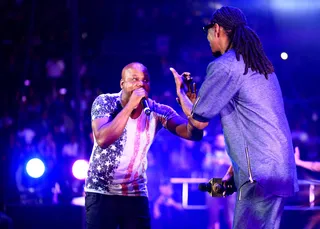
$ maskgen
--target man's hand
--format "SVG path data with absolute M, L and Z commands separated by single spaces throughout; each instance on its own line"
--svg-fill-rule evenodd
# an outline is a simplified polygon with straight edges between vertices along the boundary
M 236 191 L 236 188 L 234 182 L 234 175 L 232 166 L 230 166 L 227 172 L 223 178 L 222 177 L 222 182 L 225 189 L 227 191 L 223 192 L 223 194 L 224 197 L 228 196 L 232 194 Z
M 191 86 L 191 83 L 188 84 L 188 89 L 186 94 L 188 98 L 189 98 L 193 105 L 195 102 L 197 97 L 196 90 L 196 85 L 194 82 Z
M 181 75 L 185 78 L 183 78 L 187 88 L 187 90 L 186 94 L 188 98 L 189 98 L 193 105 L 195 102 L 197 97 L 196 90 L 196 85 L 197 84 L 193 83 L 193 79 L 190 74 L 189 72 L 185 72 Z
M 182 93 L 186 93 L 187 90 L 188 92 L 187 82 L 191 82 L 192 80 L 192 79 L 189 72 L 184 72 L 182 75 L 178 74 L 174 68 L 170 68 L 170 71 L 173 73 L 175 82 L 176 84 L 176 91 L 179 96 L 181 92 Z M 190 92 L 192 90 L 191 86 L 190 88 Z
M 180 94 L 183 86 L 183 76 L 178 74 L 174 68 L 170 68 L 170 70 L 173 74 L 176 86 L 176 91 L 178 95 Z
M 196 84 L 194 83 L 192 83 L 192 78 L 190 73 L 189 72 L 185 72 L 180 75 L 178 74 L 174 68 L 170 68 L 171 72 L 173 73 L 176 85 L 176 90 L 178 97 L 181 93 L 185 93 L 189 99 L 192 103 L 193 104 L 195 103 L 197 95 L 196 94 Z M 181 105 L 179 98 L 177 98 L 177 102 Z
M 140 88 L 134 90 L 131 95 L 128 103 L 130 106 L 131 107 L 134 109 L 138 106 L 140 102 L 143 97 L 147 97 L 147 93 L 144 88 L 140 87 Z

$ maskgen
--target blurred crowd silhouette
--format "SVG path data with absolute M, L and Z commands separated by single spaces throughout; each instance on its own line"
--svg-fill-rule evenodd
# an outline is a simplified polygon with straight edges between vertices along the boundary
M 1 31 L 0 75 L 1 82 L 0 137 L 1 203 L 30 203 L 30 188 L 38 188 L 41 192 L 41 201 L 32 201 L 38 203 L 52 203 L 53 195 L 58 183 L 62 195 L 60 201 L 70 202 L 73 197 L 82 195 L 83 184 L 73 178 L 71 171 L 72 163 L 77 159 L 89 159 L 92 148 L 92 137 L 90 115 L 92 102 L 100 93 L 112 93 L 118 91 L 122 67 L 133 61 L 141 61 L 150 71 L 152 92 L 151 98 L 180 110 L 176 100 L 173 77 L 168 68 L 172 66 L 180 72 L 190 71 L 199 88 L 205 74 L 206 66 L 212 59 L 206 38 L 202 33 L 201 28 L 208 20 L 214 7 L 218 7 L 220 3 L 214 1 L 210 6 L 202 1 L 181 0 L 177 1 L 125 1 L 126 3 L 95 0 L 91 1 L 78 1 L 77 20 L 71 18 L 70 14 L 74 10 L 71 1 L 63 0 L 34 1 L 19 0 L 1 2 Z M 202 178 L 222 177 L 230 162 L 225 152 L 222 131 L 218 117 L 209 124 L 202 142 L 192 142 L 175 137 L 162 130 L 148 153 L 148 168 L 149 192 L 154 219 L 169 224 L 172 217 L 183 217 L 183 211 L 179 197 L 173 198 L 173 190 L 169 181 L 171 177 Z M 307 84 L 307 75 L 300 76 L 302 72 L 311 77 L 315 75 L 311 70 L 301 71 L 303 64 L 291 63 L 291 68 L 282 66 L 280 60 L 276 59 L 278 49 L 270 50 L 271 45 L 266 41 L 266 51 L 274 63 L 282 84 L 286 108 L 295 146 L 299 146 L 301 159 L 309 161 L 319 161 L 319 98 L 314 89 L 314 83 Z M 224 227 L 230 228 L 232 214 L 233 196 L 227 199 L 206 199 L 208 206 L 222 206 L 208 210 L 210 215 L 210 228 L 218 228 L 220 212 L 225 220 Z M 275 27 L 273 15 L 267 10 L 257 14 L 245 9 L 254 29 L 266 40 L 271 37 L 263 36 Z M 39 180 L 30 182 L 24 169 L 27 160 L 33 157 L 40 157 L 46 164 L 46 175 Z M 319 179 L 319 174 L 299 167 L 299 179 Z M 72 33 L 74 25 L 78 25 L 79 33 L 75 39 Z M 72 45 L 76 38 L 79 42 L 77 48 Z M 309 59 L 308 66 L 317 66 Z M 221 1 L 226 4 L 233 1 Z M 78 95 L 76 87 L 81 91 Z

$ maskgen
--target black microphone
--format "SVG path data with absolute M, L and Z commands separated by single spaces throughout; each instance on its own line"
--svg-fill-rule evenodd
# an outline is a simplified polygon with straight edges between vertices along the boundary
M 148 116 L 150 115 L 151 111 L 150 107 L 149 107 L 147 99 L 144 97 L 141 99 L 141 101 L 143 108 L 144 113 Z
M 205 192 L 209 192 L 209 194 L 213 197 L 222 197 L 225 190 L 225 189 L 222 184 L 222 179 L 220 178 L 213 178 L 207 183 L 200 183 L 198 187 L 199 190 Z
M 186 82 L 186 84 L 188 92 L 192 92 L 193 88 L 193 78 L 189 76 L 191 75 L 184 73 L 183 75 Z
M 222 181 L 222 178 L 213 178 L 207 183 L 200 183 L 198 187 L 199 190 L 205 192 L 209 192 L 209 194 L 213 197 L 222 197 L 224 192 L 226 192 L 227 195 L 229 195 L 236 191 L 233 178 L 230 182 L 225 183 L 226 187 L 224 185 Z

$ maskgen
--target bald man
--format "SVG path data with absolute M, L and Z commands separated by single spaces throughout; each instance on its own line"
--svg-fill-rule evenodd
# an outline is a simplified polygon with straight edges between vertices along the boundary
M 186 139 L 193 140 L 202 140 L 203 132 L 188 124 L 187 120 L 178 115 L 171 107 L 158 103 L 147 97 L 150 90 L 150 80 L 147 68 L 142 63 L 132 63 L 124 67 L 120 82 L 121 92 L 113 94 L 100 94 L 93 103 L 91 112 L 92 126 L 94 137 L 94 144 L 90 160 L 89 172 L 85 184 L 85 191 L 86 221 L 88 229 L 117 229 L 145 229 L 150 228 L 150 222 L 148 196 L 146 184 L 147 153 L 158 131 L 163 127 L 172 133 Z M 149 116 L 143 112 L 142 97 L 147 99 L 151 112 Z

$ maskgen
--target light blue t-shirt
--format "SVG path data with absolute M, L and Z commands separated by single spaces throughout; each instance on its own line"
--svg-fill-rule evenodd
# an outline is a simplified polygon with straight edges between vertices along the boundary
M 267 80 L 265 76 L 253 71 L 249 68 L 248 74 L 244 75 L 245 65 L 242 56 L 238 62 L 234 50 L 231 50 L 226 53 L 212 62 L 208 65 L 206 78 L 199 91 L 198 98 L 193 108 L 193 118 L 199 121 L 207 122 L 216 115 L 220 114 L 227 147 L 227 151 L 232 161 L 235 174 L 235 181 L 238 189 L 245 183 L 249 181 L 255 181 L 259 183 L 263 186 L 266 193 L 284 196 L 289 196 L 294 194 L 298 189 L 296 169 L 291 134 L 284 108 L 281 90 L 279 83 L 275 74 L 270 74 Z

